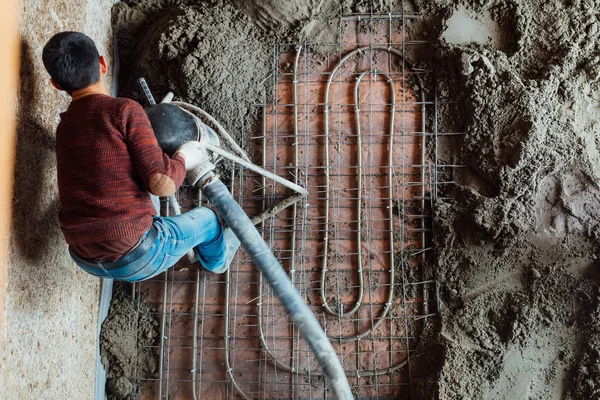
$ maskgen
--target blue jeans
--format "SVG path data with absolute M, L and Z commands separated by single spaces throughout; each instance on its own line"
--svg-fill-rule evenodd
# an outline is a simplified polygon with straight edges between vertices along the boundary
M 197 207 L 185 213 L 171 217 L 154 217 L 153 224 L 158 233 L 153 245 L 139 258 L 133 262 L 119 268 L 109 270 L 98 268 L 91 268 L 76 262 L 79 267 L 91 274 L 99 277 L 134 282 L 149 279 L 163 272 L 172 266 L 189 251 L 193 248 L 201 264 L 209 271 L 215 269 L 223 264 L 225 256 L 225 245 L 223 239 L 223 228 L 215 213 L 210 209 L 202 207 Z

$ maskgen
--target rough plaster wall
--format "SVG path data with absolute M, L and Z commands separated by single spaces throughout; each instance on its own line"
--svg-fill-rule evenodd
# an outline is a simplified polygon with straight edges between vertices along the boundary
M 52 89 L 40 58 L 43 46 L 54 33 L 65 30 L 81 31 L 91 36 L 98 45 L 100 52 L 112 60 L 112 33 L 110 25 L 110 8 L 113 0 L 24 0 L 21 4 L 21 59 L 20 90 L 17 97 L 18 111 L 17 150 L 16 155 L 13 224 L 8 266 L 4 332 L 5 345 L 0 354 L 0 398 L 13 399 L 92 399 L 94 391 L 97 321 L 100 281 L 77 269 L 69 257 L 57 221 L 58 204 L 56 178 L 55 145 L 55 129 L 59 121 L 59 113 L 68 107 L 69 97 Z

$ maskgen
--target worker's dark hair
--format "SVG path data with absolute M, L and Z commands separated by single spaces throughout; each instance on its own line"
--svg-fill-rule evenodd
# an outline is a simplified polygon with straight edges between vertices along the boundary
M 95 44 L 92 39 L 82 33 L 65 31 L 57 34 L 52 37 L 44 47 L 42 57 L 44 65 L 46 69 L 54 81 L 70 94 L 74 91 L 84 88 L 99 81 L 100 76 L 99 53 Z

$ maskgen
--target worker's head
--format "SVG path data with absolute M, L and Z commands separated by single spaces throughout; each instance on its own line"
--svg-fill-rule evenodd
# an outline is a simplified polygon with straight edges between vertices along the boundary
M 44 65 L 51 77 L 51 84 L 59 90 L 64 90 L 70 94 L 77 90 L 83 89 L 99 82 L 102 80 L 102 75 L 106 74 L 107 68 L 106 62 L 102 56 L 100 56 L 96 46 L 92 39 L 82 33 L 65 31 L 57 34 L 52 37 L 44 47 L 42 56 Z

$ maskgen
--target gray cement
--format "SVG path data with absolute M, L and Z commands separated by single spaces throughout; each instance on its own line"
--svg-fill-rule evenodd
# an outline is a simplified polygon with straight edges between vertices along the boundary
M 437 48 L 435 63 L 422 62 L 438 71 L 440 102 L 452 101 L 440 108 L 440 130 L 466 132 L 462 140 L 444 141 L 441 162 L 467 165 L 454 176 L 458 184 L 441 193 L 454 199 L 437 203 L 435 208 L 437 276 L 442 288 L 441 325 L 429 329 L 421 345 L 424 350 L 436 349 L 426 370 L 416 370 L 417 377 L 425 377 L 416 388 L 419 398 L 498 399 L 599 399 L 597 356 L 599 275 L 597 258 L 598 216 L 600 212 L 598 122 L 598 50 L 596 35 L 600 27 L 592 2 L 534 1 L 496 1 L 476 2 L 440 0 L 420 3 L 425 15 L 417 29 L 425 29 Z M 472 27 L 468 34 L 460 27 Z
M 140 299 L 132 297 L 130 286 L 122 282 L 115 282 L 112 299 L 108 316 L 102 326 L 101 339 L 101 348 L 102 362 L 107 371 L 107 390 L 108 400 L 130 399 L 135 396 L 134 389 L 134 384 L 141 380 L 153 378 L 157 379 L 160 350 L 160 331 L 159 322 L 155 316 L 156 311 L 149 306 L 143 297 Z

